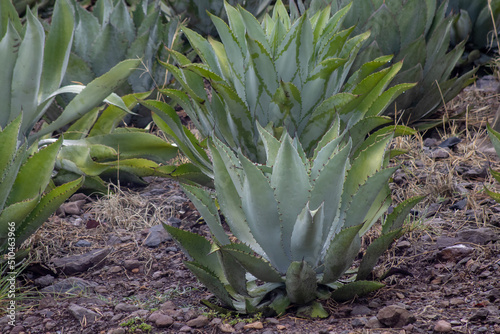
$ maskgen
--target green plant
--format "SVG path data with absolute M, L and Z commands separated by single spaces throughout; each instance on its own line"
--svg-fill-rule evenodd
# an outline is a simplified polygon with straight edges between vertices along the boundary
M 145 322 L 145 320 L 139 317 L 135 317 L 128 320 L 127 321 L 120 324 L 121 327 L 128 327 L 128 332 L 133 333 L 134 333 L 138 330 L 142 333 L 148 333 L 152 331 L 153 327 Z
M 220 139 L 235 151 L 239 150 L 253 161 L 263 163 L 266 158 L 263 140 L 259 140 L 258 125 L 272 126 L 277 135 L 283 131 L 294 134 L 301 143 L 306 155 L 310 157 L 320 138 L 327 132 L 334 120 L 335 112 L 340 116 L 342 128 L 349 128 L 361 118 L 380 114 L 393 100 L 397 95 L 414 85 L 400 84 L 385 90 L 402 65 L 401 61 L 379 72 L 374 71 L 391 61 L 391 56 L 380 57 L 363 65 L 357 72 L 348 77 L 349 71 L 359 49 L 370 33 L 366 33 L 349 38 L 353 29 L 341 30 L 341 23 L 350 7 L 343 8 L 332 16 L 329 7 L 313 16 L 305 15 L 295 21 L 290 17 L 281 1 L 277 1 L 271 16 L 266 15 L 261 25 L 251 14 L 241 8 L 236 9 L 226 2 L 225 6 L 229 20 L 229 26 L 218 17 L 211 16 L 222 42 L 204 38 L 186 27 L 183 31 L 202 60 L 203 64 L 191 63 L 186 57 L 172 50 L 168 50 L 179 65 L 164 64 L 180 83 L 184 90 L 166 89 L 160 90 L 184 109 L 201 135 L 200 141 L 187 129 L 183 126 L 173 108 L 168 104 L 158 101 L 145 101 L 141 103 L 153 111 L 155 123 L 177 144 L 179 149 L 204 173 L 212 177 L 212 164 L 204 150 L 206 146 L 204 139 L 211 135 Z M 205 88 L 204 79 L 210 83 L 209 93 Z
M 0 165 L 0 208 L 0 254 L 14 253 L 45 221 L 60 205 L 78 189 L 83 182 L 82 178 L 64 184 L 55 188 L 50 181 L 56 157 L 62 143 L 62 139 L 35 153 L 28 158 L 30 154 L 36 147 L 28 147 L 26 141 L 22 145 L 18 144 L 18 136 L 22 124 L 21 119 L 23 115 L 19 115 L 15 120 L 6 126 L 0 134 L 0 154 L 2 158 Z
M 443 1 L 439 7 L 436 0 L 358 0 L 347 14 L 343 24 L 346 28 L 355 26 L 354 33 L 370 30 L 371 34 L 361 50 L 353 65 L 353 70 L 360 68 L 365 63 L 382 55 L 393 54 L 395 62 L 404 60 L 402 69 L 393 80 L 392 85 L 405 82 L 417 82 L 416 86 L 398 97 L 394 103 L 386 110 L 385 114 L 391 115 L 405 124 L 411 124 L 423 128 L 433 126 L 432 120 L 440 117 L 437 113 L 439 107 L 453 98 L 466 86 L 472 82 L 472 77 L 477 69 L 473 69 L 459 77 L 452 77 L 452 72 L 459 62 L 465 46 L 465 41 L 461 40 L 450 52 L 450 31 L 458 18 L 454 16 L 446 16 L 447 1 Z M 334 9 L 344 6 L 350 0 L 327 1 Z M 315 9 L 320 8 L 326 4 L 322 1 L 313 1 L 309 2 Z M 303 3 L 299 8 L 305 9 Z
M 403 223 L 410 210 L 422 197 L 412 198 L 399 205 L 382 222 L 382 234 L 367 248 L 359 267 L 354 271 L 349 270 L 361 249 L 361 238 L 387 210 L 391 201 L 388 180 L 398 167 L 386 167 L 390 155 L 386 148 L 393 136 L 394 127 L 384 127 L 365 139 L 367 133 L 377 126 L 376 118 L 362 119 L 349 130 L 340 131 L 340 118 L 337 113 L 337 121 L 321 139 L 310 158 L 306 157 L 300 141 L 284 132 L 278 141 L 269 130 L 257 125 L 266 151 L 265 164 L 254 163 L 241 153 L 235 153 L 215 137 L 209 147 L 214 166 L 216 195 L 203 188 L 186 185 L 182 188 L 204 218 L 212 233 L 212 242 L 196 234 L 165 225 L 166 230 L 181 246 L 190 258 L 185 264 L 210 291 L 227 307 L 242 313 L 250 313 L 272 311 L 281 315 L 290 304 L 306 307 L 298 311 L 302 316 L 325 317 L 327 312 L 315 300 L 319 297 L 344 301 L 380 288 L 383 284 L 373 281 L 366 281 L 381 254 L 403 233 Z M 239 241 L 233 242 L 223 229 L 217 208 L 217 203 L 232 233 Z
M 487 129 L 489 137 L 498 156 L 500 156 L 500 133 L 496 131 L 488 124 Z M 486 187 L 484 187 L 486 193 L 496 201 L 500 204 L 500 194 L 490 190 Z M 494 170 L 490 168 L 490 172 L 497 182 L 500 182 L 500 172 L 494 171 Z
M 116 91 L 121 95 L 150 91 L 158 87 L 165 87 L 171 79 L 164 68 L 159 64 L 157 59 L 167 60 L 163 45 L 175 49 L 181 48 L 181 43 L 178 22 L 175 18 L 168 23 L 159 9 L 158 1 L 151 2 L 144 0 L 137 4 L 134 10 L 130 13 L 124 0 L 98 0 L 92 12 L 87 11 L 75 0 L 70 0 L 75 14 L 75 24 L 74 41 L 64 82 L 68 84 L 75 81 L 85 84 L 108 71 L 114 66 L 124 59 L 142 59 L 142 63 L 128 78 Z
M 211 35 L 216 36 L 217 32 L 214 27 L 210 18 L 210 14 L 224 18 L 224 2 L 220 0 L 191 0 L 187 1 L 183 0 L 162 0 L 164 5 L 164 9 L 168 16 L 173 17 L 179 17 L 188 19 L 187 23 L 190 28 L 205 36 Z M 272 0 L 257 1 L 259 0 L 230 0 L 227 2 L 234 6 L 237 4 L 257 17 L 264 13 Z
M 87 86 L 75 85 L 60 87 L 67 66 L 73 35 L 74 21 L 70 5 L 66 0 L 60 0 L 56 2 L 50 30 L 46 37 L 41 23 L 30 10 L 26 15 L 26 25 L 22 25 L 12 4 L 9 0 L 1 0 L 2 11 L 0 18 L 0 57 L 3 61 L 3 70 L 0 74 L 1 95 L 0 99 L 5 102 L 0 117 L 0 127 L 4 127 L 15 119 L 22 113 L 21 129 L 19 133 L 19 140 L 23 141 L 27 138 L 31 144 L 39 138 L 54 131 L 71 122 L 76 120 L 95 107 L 102 104 L 103 100 L 126 109 L 121 99 L 115 94 L 111 94 L 131 73 L 140 64 L 140 60 L 133 60 L 121 62 L 108 72 L 91 82 Z M 33 127 L 44 115 L 56 96 L 65 93 L 78 94 L 66 107 L 59 117 L 36 133 L 31 134 Z

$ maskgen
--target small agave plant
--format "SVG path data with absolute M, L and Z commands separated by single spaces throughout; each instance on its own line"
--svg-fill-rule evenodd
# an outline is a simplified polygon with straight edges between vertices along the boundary
M 312 15 L 306 14 L 299 18 L 289 15 L 281 1 L 276 2 L 271 16 L 266 14 L 261 24 L 246 10 L 225 4 L 229 25 L 216 16 L 211 17 L 219 33 L 222 43 L 210 38 L 206 39 L 188 28 L 182 29 L 203 62 L 193 63 L 180 53 L 168 50 L 179 65 L 164 64 L 179 82 L 183 90 L 167 89 L 160 90 L 185 110 L 203 139 L 213 134 L 234 150 L 239 150 L 254 162 L 264 163 L 266 158 L 265 148 L 259 137 L 257 123 L 265 126 L 271 124 L 276 131 L 286 131 L 296 137 L 301 143 L 306 155 L 310 157 L 315 146 L 334 121 L 334 110 L 338 112 L 343 124 L 354 124 L 361 118 L 380 114 L 400 94 L 414 85 L 399 84 L 385 90 L 403 64 L 399 61 L 378 72 L 378 68 L 388 65 L 392 57 L 385 56 L 370 60 L 349 77 L 349 72 L 359 50 L 370 34 L 366 33 L 351 37 L 354 28 L 342 29 L 342 22 L 351 5 L 345 7 L 332 15 L 329 7 Z M 194 135 L 182 126 L 173 108 L 167 104 L 157 101 L 144 101 L 143 104 L 154 112 L 153 118 L 158 126 L 173 139 L 182 151 L 207 175 L 212 175 L 211 161 L 203 150 L 203 144 L 197 141 Z M 205 88 L 205 81 L 210 83 L 209 92 Z
M 184 263 L 208 289 L 228 308 L 241 313 L 268 312 L 282 314 L 291 305 L 300 306 L 299 315 L 309 317 L 326 317 L 327 313 L 316 300 L 320 298 L 333 298 L 341 302 L 383 287 L 381 282 L 367 281 L 379 257 L 403 232 L 403 223 L 410 210 L 421 198 L 414 198 L 400 204 L 383 221 L 381 235 L 367 249 L 359 266 L 353 270 L 352 266 L 361 249 L 361 239 L 388 207 L 390 200 L 388 180 L 398 167 L 386 167 L 389 154 L 386 148 L 393 135 L 394 127 L 386 127 L 365 139 L 368 129 L 362 120 L 354 126 L 352 132 L 360 135 L 350 136 L 347 130 L 341 131 L 339 118 L 314 149 L 312 158 L 307 158 L 299 140 L 284 131 L 279 140 L 275 138 L 270 128 L 257 127 L 265 147 L 266 157 L 265 165 L 254 163 L 243 154 L 234 152 L 214 136 L 209 145 L 214 167 L 216 197 L 208 190 L 195 186 L 183 185 L 184 190 L 202 215 L 212 233 L 211 241 L 196 234 L 165 225 L 166 229 L 185 251 L 191 260 Z M 217 208 L 217 202 L 231 232 L 233 238 L 225 232 Z

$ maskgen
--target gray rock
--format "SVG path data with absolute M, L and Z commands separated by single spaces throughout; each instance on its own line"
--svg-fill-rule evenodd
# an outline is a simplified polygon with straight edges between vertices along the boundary
M 434 326 L 434 331 L 439 333 L 450 332 L 452 331 L 452 327 L 450 323 L 444 320 L 438 320 Z
M 155 324 L 156 326 L 160 328 L 168 327 L 168 326 L 172 325 L 174 321 L 172 317 L 168 315 L 162 314 L 161 313 L 156 317 Z
M 122 242 L 121 238 L 115 235 L 110 235 L 107 242 L 105 243 L 109 246 L 113 246 L 122 243 Z
M 61 294 L 79 294 L 83 292 L 88 292 L 92 291 L 97 285 L 96 283 L 87 281 L 80 278 L 74 277 L 69 278 L 65 279 L 54 284 L 46 287 L 40 290 L 42 293 Z
M 24 333 L 25 329 L 23 326 L 19 325 L 16 325 L 18 326 L 14 326 L 10 331 L 10 334 L 17 334 Z
M 384 325 L 379 321 L 377 317 L 374 316 L 369 319 L 365 326 L 368 328 L 374 329 L 379 328 L 384 328 Z
M 149 229 L 149 233 L 145 240 L 144 239 L 143 245 L 154 248 L 159 246 L 162 243 L 167 241 L 172 240 L 171 238 L 164 228 L 162 224 L 153 226 Z
M 447 247 L 442 250 L 437 254 L 437 258 L 440 260 L 444 261 L 457 262 L 474 251 L 474 248 L 470 246 L 462 244 L 458 244 L 453 246 Z
M 434 150 L 430 153 L 430 157 L 434 159 L 445 159 L 449 157 L 450 155 L 448 150 L 444 148 L 436 148 L 438 149 Z
M 35 285 L 39 287 L 46 287 L 54 283 L 55 279 L 52 275 L 45 275 L 34 280 Z
M 186 325 L 185 325 L 181 327 L 179 331 L 180 332 L 186 333 L 188 332 L 192 332 L 193 329 L 190 327 Z
M 140 308 L 135 305 L 133 305 L 125 303 L 119 303 L 115 306 L 114 310 L 117 312 L 133 312 L 138 310 Z
M 368 319 L 367 319 L 363 317 L 359 318 L 355 318 L 351 323 L 352 326 L 355 327 L 364 327 L 368 323 Z
M 484 245 L 491 241 L 494 241 L 498 239 L 498 235 L 490 228 L 479 228 L 475 229 L 470 229 L 459 231 L 457 234 L 457 238 L 462 242 L 466 242 L 480 245 Z
M 35 326 L 41 322 L 41 318 L 36 316 L 29 316 L 23 321 L 22 325 L 25 327 L 26 327 L 30 328 Z
M 92 267 L 97 267 L 104 264 L 104 260 L 108 254 L 110 254 L 113 248 L 105 248 L 103 249 L 98 249 L 79 255 L 75 255 L 62 258 L 56 259 L 52 261 L 55 267 L 62 271 L 64 274 L 69 275 L 77 273 L 86 271 Z
M 71 305 L 67 308 L 70 312 L 80 323 L 84 323 L 89 324 L 94 323 L 99 316 L 96 312 L 93 311 L 80 306 L 75 304 L 69 304 Z
M 78 201 L 69 202 L 62 204 L 60 208 L 66 215 L 77 215 L 81 214 L 83 206 L 86 204 L 86 200 L 76 200 Z
M 127 331 L 123 328 L 114 328 L 116 329 L 111 329 L 106 333 L 109 334 L 125 334 L 126 332 Z
M 436 241 L 436 247 L 439 249 L 441 249 L 452 246 L 456 244 L 460 243 L 459 239 L 451 237 L 441 236 L 442 237 L 438 237 Z
M 209 319 L 205 316 L 201 315 L 194 319 L 188 321 L 187 324 L 187 325 L 191 327 L 200 328 L 205 326 L 208 325 L 209 321 Z
M 404 308 L 400 306 L 396 305 L 391 305 L 381 309 L 377 314 L 377 319 L 383 324 L 389 327 L 396 328 L 400 328 L 406 325 L 415 321 L 415 317 L 408 311 Z
M 428 147 L 433 147 L 439 145 L 437 144 L 438 140 L 434 138 L 426 138 L 423 142 L 423 146 Z
M 350 313 L 351 316 L 360 316 L 369 314 L 373 311 L 371 309 L 366 306 L 362 305 L 355 305 Z
M 48 321 L 47 323 L 46 321 L 45 328 L 45 329 L 49 331 L 55 328 L 57 325 L 56 323 L 52 321 Z
M 132 270 L 140 267 L 142 263 L 138 260 L 136 259 L 128 259 L 130 260 L 125 260 L 123 265 L 126 269 L 130 271 Z
M 132 317 L 146 318 L 150 311 L 146 310 L 139 309 L 139 310 L 133 312 L 129 315 Z
M 469 319 L 469 321 L 475 322 L 478 321 L 483 321 L 487 319 L 490 313 L 488 309 L 478 309 Z
M 79 240 L 73 245 L 76 247 L 91 247 L 92 245 L 92 243 L 86 240 L 82 239 L 83 240 Z

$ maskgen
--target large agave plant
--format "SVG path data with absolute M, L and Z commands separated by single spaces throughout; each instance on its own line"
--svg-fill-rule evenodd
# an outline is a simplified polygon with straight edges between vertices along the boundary
M 398 62 L 379 72 L 374 72 L 381 66 L 385 65 L 391 60 L 390 56 L 380 57 L 365 64 L 349 77 L 349 71 L 359 49 L 370 33 L 350 37 L 353 28 L 342 30 L 342 22 L 350 5 L 331 15 L 329 7 L 311 16 L 305 15 L 293 21 L 280 0 L 274 7 L 272 16 L 266 15 L 261 25 L 249 12 L 241 8 L 235 8 L 225 3 L 229 26 L 220 18 L 211 16 L 223 43 L 210 39 L 206 39 L 189 29 L 182 29 L 202 60 L 202 64 L 190 62 L 187 58 L 173 50 L 168 50 L 178 63 L 178 67 L 169 64 L 165 64 L 182 86 L 183 90 L 167 89 L 161 91 L 180 105 L 188 114 L 203 138 L 213 134 L 234 150 L 239 150 L 253 161 L 265 163 L 266 155 L 263 142 L 259 139 L 257 122 L 264 127 L 271 123 L 276 132 L 286 130 L 301 142 L 306 155 L 310 157 L 320 138 L 327 132 L 334 120 L 335 110 L 340 116 L 342 127 L 349 127 L 363 117 L 378 115 L 402 92 L 413 85 L 401 84 L 385 90 L 403 64 Z M 180 149 L 206 173 L 211 176 L 211 163 L 200 144 L 188 130 L 183 128 L 174 111 L 169 105 L 156 101 L 146 101 L 142 103 L 155 112 L 154 121 L 176 142 Z M 205 90 L 205 79 L 210 82 L 210 91 Z
M 366 281 L 381 254 L 402 234 L 404 220 L 410 209 L 421 198 L 414 198 L 403 203 L 387 216 L 382 225 L 382 234 L 368 248 L 356 270 L 349 270 L 361 249 L 361 237 L 371 228 L 390 201 L 390 193 L 387 188 L 388 179 L 398 167 L 386 167 L 388 154 L 386 147 L 392 136 L 393 127 L 383 128 L 364 141 L 366 130 L 376 125 L 373 119 L 360 121 L 355 126 L 357 135 L 350 136 L 348 131 L 340 132 L 340 120 L 322 137 L 311 158 L 307 159 L 298 137 L 292 138 L 285 130 L 278 141 L 268 129 L 257 126 L 265 146 L 266 160 L 264 165 L 254 163 L 242 153 L 235 153 L 215 137 L 210 147 L 214 167 L 216 195 L 202 188 L 184 185 L 183 188 L 204 218 L 212 233 L 212 242 L 198 235 L 165 225 L 167 230 L 186 252 L 191 260 L 184 263 L 210 291 L 227 307 L 243 313 L 269 311 L 281 314 L 291 304 L 299 306 L 309 305 L 300 311 L 303 316 L 323 317 L 327 315 L 316 299 L 322 297 L 344 301 L 384 286 L 380 282 Z M 219 217 L 216 200 L 233 236 L 237 241 L 227 235 Z
M 68 84 L 74 81 L 81 82 L 85 84 L 105 73 L 111 68 L 124 59 L 142 59 L 142 64 L 128 77 L 128 83 L 121 86 L 118 93 L 122 95 L 149 91 L 157 87 L 164 87 L 171 79 L 167 74 L 165 68 L 160 65 L 157 59 L 162 59 L 166 61 L 167 57 L 163 48 L 165 46 L 176 49 L 181 45 L 178 22 L 175 18 L 168 23 L 159 9 L 159 2 L 140 1 L 132 12 L 130 13 L 124 0 L 98 0 L 92 12 L 87 11 L 75 0 L 71 0 L 76 18 L 75 26 L 74 41 L 67 71 L 63 82 Z
M 164 5 L 164 9 L 168 16 L 172 17 L 176 16 L 188 19 L 187 23 L 190 28 L 205 36 L 218 34 L 213 25 L 208 13 L 221 17 L 224 17 L 224 2 L 220 0 L 162 0 Z M 264 13 L 271 2 L 271 0 L 230 0 L 227 2 L 234 6 L 238 4 L 257 17 Z
M 450 52 L 450 32 L 457 16 L 446 16 L 448 1 L 444 1 L 438 6 L 437 0 L 354 0 L 352 8 L 347 14 L 343 23 L 344 27 L 356 26 L 354 33 L 370 30 L 371 34 L 358 56 L 353 66 L 353 71 L 365 63 L 382 55 L 394 54 L 394 62 L 404 60 L 402 69 L 396 76 L 392 84 L 407 82 L 417 82 L 416 86 L 402 95 L 386 110 L 385 114 L 395 116 L 406 124 L 410 123 L 424 127 L 429 125 L 429 120 L 435 119 L 439 107 L 453 98 L 466 86 L 472 82 L 472 77 L 476 70 L 472 70 L 459 77 L 452 77 L 452 71 L 459 62 L 464 50 L 465 41 L 461 41 Z M 340 8 L 351 1 L 349 0 L 326 1 L 331 4 L 333 8 Z M 325 6 L 325 2 L 313 0 L 305 3 L 316 9 Z M 299 0 L 299 9 L 307 7 Z

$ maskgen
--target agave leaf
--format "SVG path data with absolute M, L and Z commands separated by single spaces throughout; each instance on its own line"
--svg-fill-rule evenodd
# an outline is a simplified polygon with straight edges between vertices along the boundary
M 7 228 L 9 223 L 14 222 L 17 227 L 21 223 L 37 205 L 39 201 L 41 196 L 37 195 L 36 197 L 11 204 L 11 205 L 4 208 L 0 213 L 0 231 L 5 233 L 0 233 L 1 237 L 0 242 L 0 249 L 4 249 L 2 239 L 5 240 L 7 239 L 8 232 Z
M 498 156 L 500 156 L 500 133 L 496 131 L 491 127 L 489 123 L 487 123 L 487 130 L 489 137 Z
M 292 232 L 296 227 L 298 223 L 293 224 L 307 203 L 311 187 L 306 169 L 298 152 L 293 146 L 292 141 L 289 135 L 286 133 L 277 154 L 270 180 L 271 187 L 275 189 L 274 194 L 276 199 L 281 222 L 282 245 L 289 258 L 292 253 L 290 241 L 292 239 Z
M 316 277 L 316 272 L 307 261 L 295 261 L 291 263 L 286 272 L 286 278 L 285 283 L 288 297 L 292 303 L 301 304 L 306 304 L 314 300 L 315 298 L 317 288 Z
M 339 279 L 352 264 L 352 263 L 358 254 L 361 246 L 361 239 L 359 235 L 359 231 L 363 224 L 359 224 L 342 230 L 336 233 L 326 252 L 324 260 L 324 272 L 321 283 L 326 284 L 334 282 Z
M 374 116 L 379 115 L 399 96 L 401 96 L 401 93 L 405 93 L 417 85 L 414 83 L 408 84 L 402 84 L 396 85 L 390 88 L 385 91 L 373 102 L 368 111 L 365 115 L 368 116 Z
M 65 0 L 60 0 L 55 3 L 54 10 L 52 17 L 50 32 L 47 38 L 46 45 L 44 49 L 42 76 L 40 78 L 40 88 L 41 100 L 60 87 L 67 67 L 73 39 L 73 34 L 75 22 L 72 10 L 70 4 Z
M 235 258 L 246 270 L 257 278 L 265 282 L 274 282 L 278 283 L 283 281 L 280 274 L 266 261 L 262 258 L 254 256 L 247 251 L 240 250 L 235 244 L 220 247 L 220 251 Z
M 50 180 L 56 156 L 62 144 L 62 139 L 58 139 L 60 140 L 36 153 L 31 157 L 21 166 L 6 202 L 7 205 L 22 201 L 27 198 L 32 198 L 44 191 Z M 32 176 L 36 174 L 36 179 Z
M 233 257 L 229 254 L 222 252 L 218 251 L 218 256 L 224 270 L 225 277 L 229 284 L 236 294 L 241 295 L 245 297 L 250 297 L 247 288 L 246 276 L 246 271 L 244 267 Z
M 3 209 L 10 193 L 21 165 L 24 162 L 27 155 L 27 143 L 25 142 L 21 147 L 14 152 L 14 156 L 9 160 L 7 160 L 9 164 L 6 168 L 1 171 L 0 194 L 0 208 Z M 21 114 L 18 118 L 20 119 Z
M 45 33 L 41 24 L 31 11 L 27 11 L 26 15 L 27 19 L 26 30 L 22 41 L 17 52 L 17 58 L 13 73 L 13 79 L 11 89 L 11 115 L 9 122 L 22 112 L 23 114 L 23 120 L 21 128 L 21 134 L 28 136 L 33 126 L 37 120 L 37 116 L 38 97 L 40 85 L 40 78 L 42 74 L 43 60 L 42 53 L 44 46 Z
M 0 91 L 0 100 L 4 101 L 2 115 L 0 118 L 0 128 L 5 127 L 10 122 L 14 120 L 20 114 L 11 107 L 11 92 L 14 69 L 17 57 L 16 46 L 21 38 L 10 21 L 6 27 L 5 35 L 0 35 L 2 38 L 0 41 L 0 57 L 2 60 L 2 66 L 0 69 L 0 81 L 2 88 Z M 4 3 L 6 1 L 1 1 L 0 5 Z M 7 3 L 12 4 L 8 0 Z M 0 21 L 4 23 L 8 21 Z
M 269 305 L 270 308 L 275 311 L 276 315 L 279 316 L 285 314 L 287 309 L 290 304 L 290 300 L 286 294 L 278 290 L 277 291 L 278 294 Z
M 76 180 L 62 185 L 52 190 L 43 196 L 37 205 L 16 229 L 16 245 L 18 247 L 42 225 L 66 199 L 76 192 L 83 182 L 83 177 Z
M 209 42 L 200 35 L 187 27 L 183 27 L 182 30 L 185 35 L 188 39 L 191 45 L 203 61 L 205 63 L 220 77 L 223 75 L 220 67 L 215 53 Z
M 64 132 L 64 136 L 65 140 L 79 140 L 84 138 L 89 135 L 90 130 L 95 123 L 98 118 L 100 112 L 102 108 L 95 108 L 86 114 L 76 121 Z
M 241 204 L 250 230 L 255 239 L 265 252 L 265 257 L 277 268 L 279 272 L 284 273 L 288 269 L 289 260 L 283 248 L 283 239 L 277 242 L 276 236 L 281 236 L 281 224 L 276 200 L 274 196 L 274 192 L 268 180 L 254 164 L 244 156 L 240 155 L 239 157 L 246 177 L 243 180 L 243 184 Z
M 259 122 L 257 122 L 257 126 L 259 133 L 261 139 L 262 139 L 266 152 L 266 158 L 267 156 L 266 162 L 267 166 L 273 166 L 275 162 L 278 152 L 280 148 L 280 143 L 274 136 L 261 126 Z
M 33 140 L 58 129 L 64 125 L 72 121 L 77 119 L 87 112 L 91 110 L 95 107 L 101 104 L 103 100 L 113 92 L 140 64 L 140 60 L 125 60 L 113 67 L 110 71 L 89 83 L 68 105 L 58 119 L 53 122 L 33 136 Z
M 204 285 L 220 300 L 227 306 L 232 307 L 234 306 L 233 301 L 231 297 L 227 291 L 224 285 L 216 275 L 210 270 L 208 266 L 204 266 L 198 263 L 194 262 L 184 262 L 185 266 L 197 277 L 200 282 Z
M 402 233 L 402 229 L 397 229 L 382 235 L 371 243 L 368 247 L 359 267 L 356 279 L 357 281 L 361 281 L 367 279 L 377 262 L 379 257 L 381 256 L 396 239 L 400 237 Z
M 497 193 L 490 190 L 485 186 L 484 185 L 484 189 L 487 194 L 497 202 L 500 203 L 500 193 Z
M 368 62 L 363 63 L 358 70 L 353 73 L 349 78 L 347 82 L 344 86 L 344 91 L 348 92 L 357 85 L 364 79 L 371 74 L 380 67 L 385 65 L 389 63 L 393 57 L 389 55 L 390 56 L 382 56 L 372 60 Z
M 210 272 L 217 277 L 219 281 L 225 284 L 227 283 L 222 266 L 216 253 L 212 252 L 212 245 L 207 239 L 197 234 L 179 229 L 163 223 L 165 229 L 170 235 L 189 256 L 195 263 L 202 264 L 205 268 L 210 268 Z
M 399 229 L 402 227 L 405 219 L 411 211 L 413 207 L 421 201 L 426 196 L 415 196 L 404 201 L 394 208 L 393 212 L 387 216 L 386 220 L 382 223 L 382 234 L 386 234 L 391 231 Z
M 311 210 L 307 204 L 298 216 L 289 237 L 290 243 L 291 260 L 298 261 L 302 260 L 314 266 L 318 266 L 323 244 L 318 241 L 325 239 L 324 238 L 325 229 L 326 222 L 323 202 L 317 209 Z
M 300 61 L 298 57 L 299 51 L 301 47 L 301 38 L 300 34 L 304 24 L 311 26 L 305 15 L 296 21 L 288 32 L 278 48 L 276 62 L 276 69 L 280 74 L 282 82 L 291 82 L 300 89 L 302 85 L 297 85 L 300 78 L 301 65 L 299 65 Z
M 188 196 L 202 216 L 206 222 L 210 229 L 210 230 L 218 242 L 223 245 L 229 244 L 230 242 L 222 226 L 219 216 L 215 201 L 206 190 L 198 187 L 192 186 L 186 184 L 182 184 L 181 187 Z
M 16 155 L 18 143 L 18 136 L 19 130 L 21 125 L 22 115 L 19 115 L 18 117 L 4 127 L 3 131 L 0 130 L 0 153 L 2 157 L 0 160 L 0 176 L 1 176 L 0 180 L 1 182 L 5 181 L 4 174 L 8 169 Z
M 5 0 L 1 0 L 0 3 L 0 37 L 3 37 L 6 32 L 8 28 L 9 22 L 11 22 L 14 29 L 19 32 L 22 30 L 22 26 L 20 18 L 15 6 L 14 6 L 13 2 Z
M 309 305 L 303 306 L 298 309 L 297 312 L 297 316 L 302 318 L 306 318 L 310 319 L 319 318 L 323 319 L 328 317 L 329 315 L 328 313 L 319 302 L 314 301 Z
M 396 21 L 396 19 L 388 8 L 384 2 L 372 16 L 364 28 L 366 30 L 371 30 L 373 36 L 384 36 L 386 37 L 377 39 L 378 44 L 385 54 L 395 54 L 401 47 L 400 35 L 403 35 Z M 419 22 L 415 22 L 416 26 Z
M 385 286 L 385 285 L 379 282 L 373 281 L 363 281 L 359 280 L 361 281 L 356 281 L 345 285 L 332 292 L 332 299 L 338 302 L 343 302 L 351 300 L 357 296 L 363 296 L 379 289 Z

